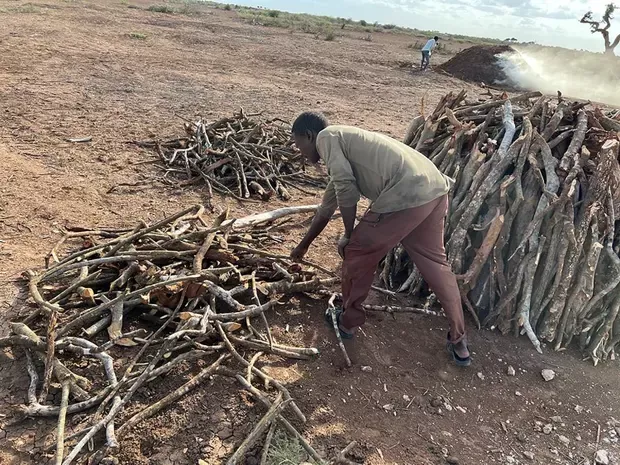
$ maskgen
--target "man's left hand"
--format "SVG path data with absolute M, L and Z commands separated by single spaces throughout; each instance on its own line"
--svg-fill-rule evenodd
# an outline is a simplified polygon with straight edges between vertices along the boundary
M 348 245 L 350 240 L 347 236 L 342 236 L 338 242 L 338 252 L 341 258 L 344 259 L 344 254 L 346 246 Z

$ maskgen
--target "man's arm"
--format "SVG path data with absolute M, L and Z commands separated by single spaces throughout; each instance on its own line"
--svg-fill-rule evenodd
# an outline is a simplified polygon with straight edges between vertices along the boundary
M 344 237 L 348 239 L 351 235 L 355 225 L 357 206 L 360 196 L 356 179 L 349 161 L 342 150 L 340 138 L 335 135 L 326 135 L 317 140 L 317 145 L 321 153 L 324 153 L 325 162 L 329 171 L 331 182 L 333 183 L 338 205 L 342 215 L 345 231 Z
M 294 251 L 304 252 L 299 256 L 295 256 L 292 258 L 302 258 L 312 243 L 321 233 L 325 228 L 330 221 L 330 217 L 324 217 L 319 214 L 316 214 L 313 219 L 311 224 L 308 230 L 299 244 Z
M 329 172 L 330 181 L 333 185 L 338 206 L 343 214 L 343 219 L 346 233 L 351 233 L 354 225 L 356 207 L 360 197 L 356 179 L 350 163 L 343 151 L 340 137 L 336 134 L 322 134 L 317 141 L 317 148 L 322 155 Z
M 335 190 L 332 182 L 330 181 L 324 193 L 322 203 L 314 217 L 308 230 L 298 245 L 291 253 L 291 259 L 300 260 L 304 256 L 312 243 L 321 233 L 325 229 L 337 207 Z
M 338 252 L 342 259 L 346 258 L 345 257 L 345 249 L 348 244 L 355 225 L 356 214 L 357 208 L 357 204 L 351 207 L 342 207 L 340 208 L 343 219 L 345 229 L 345 233 L 343 237 L 339 240 L 338 245 Z
M 338 241 L 338 252 L 343 259 L 345 255 L 345 250 L 354 229 L 357 209 L 357 204 L 360 198 L 360 194 L 355 176 L 350 162 L 343 149 L 343 142 L 340 136 L 336 133 L 332 134 L 323 134 L 317 141 L 317 148 L 322 155 L 326 164 L 330 175 L 330 179 L 334 186 L 335 194 L 342 215 L 345 232 L 343 237 Z
M 337 205 L 342 213 L 345 230 L 345 238 L 349 238 L 354 228 L 355 224 L 357 205 L 360 195 L 352 168 L 342 149 L 340 139 L 337 134 L 326 134 L 317 139 L 317 147 L 328 169 L 330 181 L 324 195 L 323 202 L 308 231 L 300 243 L 291 254 L 292 258 L 301 258 L 306 252 L 313 240 L 324 230 L 335 210 Z M 339 243 L 339 250 L 346 246 Z
M 356 214 L 357 210 L 357 204 L 350 207 L 340 207 L 340 211 L 342 215 L 345 231 L 344 237 L 350 238 L 355 225 Z

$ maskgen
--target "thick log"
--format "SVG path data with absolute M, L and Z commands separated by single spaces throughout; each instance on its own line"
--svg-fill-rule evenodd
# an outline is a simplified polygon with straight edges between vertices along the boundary
M 411 145 L 414 139 L 415 135 L 418 130 L 424 123 L 424 118 L 421 114 L 412 120 L 406 131 L 405 135 L 402 142 L 406 145 Z
M 559 168 L 564 171 L 568 171 L 575 155 L 579 152 L 583 143 L 588 127 L 588 120 L 585 112 L 582 108 L 577 115 L 577 126 L 576 128 L 570 144 L 567 150 L 560 161 Z
M 461 282 L 461 288 L 466 293 L 473 288 L 478 277 L 490 254 L 498 239 L 504 223 L 504 216 L 498 214 L 492 221 L 484 240 L 466 274 L 457 277 Z
M 471 200 L 450 238 L 448 245 L 448 255 L 457 273 L 462 273 L 462 252 L 467 232 L 473 221 L 478 214 L 485 200 L 494 187 L 501 179 L 520 151 L 527 137 L 526 135 L 522 135 L 519 139 L 512 144 L 508 150 L 504 151 L 502 147 L 492 159 L 488 163 L 492 164 L 491 171 Z M 506 102 L 506 123 L 509 128 L 512 127 L 511 123 L 511 114 L 510 103 Z M 512 138 L 508 136 L 508 141 Z

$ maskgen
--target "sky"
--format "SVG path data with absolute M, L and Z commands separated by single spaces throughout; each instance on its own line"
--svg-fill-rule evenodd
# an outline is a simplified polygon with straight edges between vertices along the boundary
M 233 3 L 250 6 L 258 6 L 292 12 L 343 17 L 382 23 L 447 33 L 502 39 L 514 37 L 523 42 L 535 41 L 540 44 L 595 51 L 603 51 L 603 40 L 600 34 L 591 34 L 589 26 L 578 22 L 586 11 L 592 10 L 595 19 L 601 17 L 609 0 L 414 0 L 235 0 Z M 611 38 L 620 33 L 620 9 L 617 20 L 612 23 Z

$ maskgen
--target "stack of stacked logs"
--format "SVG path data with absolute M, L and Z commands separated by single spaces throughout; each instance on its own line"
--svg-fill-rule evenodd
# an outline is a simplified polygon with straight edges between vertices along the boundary
M 268 200 L 274 196 L 288 201 L 291 197 L 290 188 L 309 194 L 302 186 L 325 187 L 325 179 L 308 175 L 299 151 L 294 151 L 288 124 L 279 119 L 264 121 L 253 119 L 260 114 L 246 115 L 243 110 L 231 116 L 209 123 L 203 120 L 184 124 L 186 136 L 165 141 L 139 141 L 134 144 L 156 150 L 163 164 L 164 181 L 175 183 L 181 178 L 180 185 L 205 184 L 210 198 L 214 191 L 244 201 L 254 202 Z
M 616 213 L 620 204 L 618 153 L 620 122 L 614 113 L 606 113 L 588 103 L 568 102 L 561 97 L 551 99 L 532 92 L 509 100 L 506 95 L 494 96 L 483 102 L 467 102 L 465 92 L 446 95 L 431 114 L 415 117 L 403 141 L 428 156 L 443 173 L 456 181 L 450 195 L 450 209 L 446 225 L 446 246 L 449 259 L 458 278 L 463 300 L 479 324 L 500 329 L 503 333 L 526 334 L 538 351 L 546 340 L 558 351 L 575 341 L 595 364 L 601 359 L 612 358 L 620 340 L 620 225 Z M 386 257 L 381 275 L 384 286 L 393 291 L 418 293 L 424 285 L 419 273 L 399 246 Z
M 296 437 L 315 463 L 326 463 L 286 417 L 291 415 L 294 423 L 305 423 L 305 417 L 285 387 L 258 367 L 259 358 L 265 354 L 297 359 L 306 359 L 316 355 L 318 349 L 293 347 L 277 343 L 272 336 L 266 314 L 284 294 L 325 290 L 335 283 L 335 278 L 319 277 L 320 265 L 290 263 L 285 256 L 265 250 L 265 246 L 282 241 L 277 235 L 285 215 L 314 211 L 317 206 L 291 207 L 230 221 L 224 212 L 212 225 L 204 221 L 202 207 L 196 205 L 150 226 L 143 223 L 130 230 L 81 230 L 67 233 L 48 255 L 48 266 L 41 273 L 29 272 L 29 292 L 37 307 L 21 322 L 12 324 L 13 335 L 0 339 L 0 346 L 26 352 L 25 364 L 31 379 L 27 404 L 21 407 L 21 413 L 29 417 L 58 417 L 55 463 L 67 465 L 83 461 L 89 453 L 88 464 L 118 454 L 119 435 L 171 405 L 212 376 L 233 377 L 267 412 L 228 460 L 228 464 L 243 463 L 245 453 L 264 437 L 263 461 L 276 425 Z M 137 409 L 131 397 L 153 381 L 169 373 L 184 377 L 191 373 L 190 380 L 147 407 L 129 416 L 125 411 Z M 84 411 L 77 433 L 65 437 L 66 416 Z M 61 389 L 62 399 L 58 406 L 47 403 L 49 389 Z M 61 249 L 70 251 L 61 259 Z

